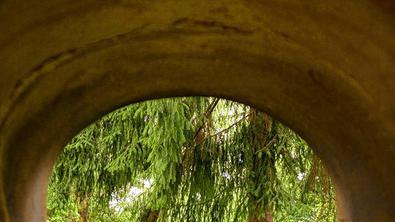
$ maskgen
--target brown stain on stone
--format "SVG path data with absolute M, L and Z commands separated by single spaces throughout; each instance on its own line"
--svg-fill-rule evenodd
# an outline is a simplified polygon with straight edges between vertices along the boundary
M 184 17 L 184 18 L 177 19 L 177 20 L 172 23 L 173 26 L 178 27 L 202 27 L 212 29 L 217 29 L 222 30 L 226 32 L 231 32 L 244 35 L 248 35 L 253 34 L 253 30 L 248 29 L 236 26 L 229 25 L 224 23 L 212 20 L 205 20 L 193 19 Z

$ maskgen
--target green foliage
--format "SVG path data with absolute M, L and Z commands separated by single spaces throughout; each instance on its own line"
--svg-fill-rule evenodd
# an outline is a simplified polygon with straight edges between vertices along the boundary
M 247 221 L 272 215 L 275 221 L 335 221 L 334 192 L 331 183 L 320 162 L 304 141 L 289 129 L 267 115 L 247 106 L 230 101 L 203 97 L 187 97 L 166 99 L 144 102 L 125 107 L 107 115 L 82 131 L 65 148 L 54 168 L 54 172 L 50 180 L 48 203 L 48 221 L 75 221 L 80 217 L 91 221 Z M 138 190 L 140 194 L 130 194 L 134 190 Z

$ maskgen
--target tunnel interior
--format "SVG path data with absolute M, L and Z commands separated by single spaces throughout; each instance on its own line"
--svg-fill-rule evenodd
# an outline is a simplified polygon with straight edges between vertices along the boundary
M 392 1 L 333 1 L 329 2 L 271 1 L 177 1 L 171 0 L 144 2 L 140 1 L 119 1 L 111 2 L 87 1 L 71 4 L 64 0 L 35 2 L 36 1 L 4 1 L 0 3 L 0 72 L 0 218 L 6 222 L 44 221 L 47 180 L 54 161 L 66 143 L 78 132 L 94 120 L 115 109 L 131 103 L 152 99 L 179 96 L 216 96 L 251 105 L 274 116 L 305 138 L 325 164 L 334 181 L 337 191 L 338 221 L 391 221 L 395 219 L 394 201 L 395 139 L 395 37 L 395 21 Z

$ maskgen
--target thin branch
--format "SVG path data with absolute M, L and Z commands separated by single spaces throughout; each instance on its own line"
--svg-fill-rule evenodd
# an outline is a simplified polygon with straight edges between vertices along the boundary
M 210 137 L 214 137 L 223 133 L 229 130 L 233 127 L 235 126 L 244 120 L 251 115 L 252 115 L 252 112 L 250 112 L 250 113 L 244 116 L 244 117 L 230 125 L 230 126 L 214 134 L 209 136 Z

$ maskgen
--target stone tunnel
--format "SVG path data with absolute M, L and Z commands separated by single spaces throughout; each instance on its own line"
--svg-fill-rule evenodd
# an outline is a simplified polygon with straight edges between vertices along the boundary
M 395 222 L 395 0 L 333 0 L 329 1 L 271 0 L 126 0 L 104 1 L 93 0 L 79 1 L 53 0 L 1 0 L 0 5 L 0 222 L 45 222 L 47 180 L 57 156 L 68 141 L 78 132 L 94 120 L 121 106 L 149 99 L 177 96 L 213 96 L 230 99 L 250 105 L 269 113 L 299 133 L 311 146 L 324 163 L 335 184 L 337 196 L 338 221 L 355 222 Z

